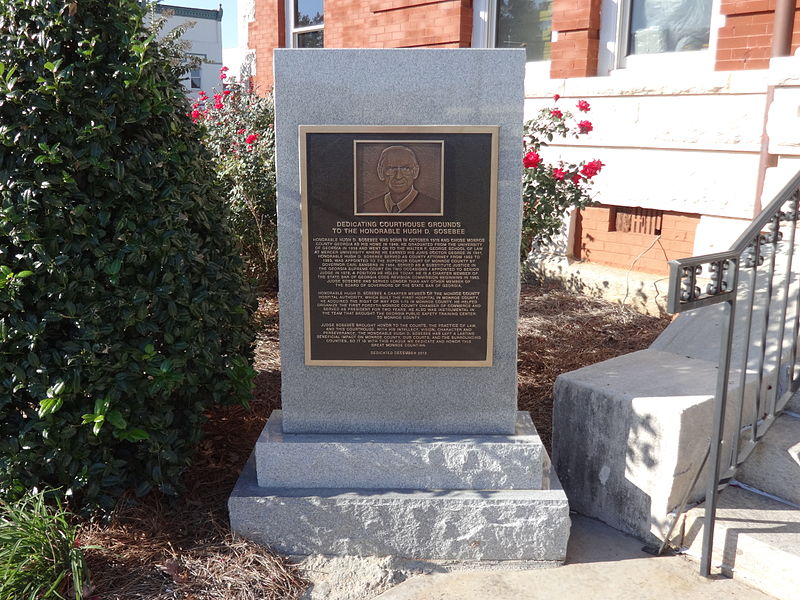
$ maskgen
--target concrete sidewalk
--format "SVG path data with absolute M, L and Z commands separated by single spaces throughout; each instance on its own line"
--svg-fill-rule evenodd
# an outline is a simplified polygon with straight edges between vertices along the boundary
M 416 576 L 378 596 L 375 600 L 518 600 L 522 599 L 591 600 L 660 600 L 671 598 L 682 600 L 760 600 L 773 598 L 735 580 L 720 577 L 705 579 L 698 574 L 698 563 L 683 556 L 668 556 L 656 557 L 643 552 L 641 542 L 592 519 L 573 514 L 573 523 L 567 554 L 567 564 L 563 567 L 522 571 L 465 571 Z

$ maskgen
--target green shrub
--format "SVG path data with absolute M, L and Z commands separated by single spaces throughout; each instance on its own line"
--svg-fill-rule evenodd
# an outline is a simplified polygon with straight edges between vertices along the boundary
M 78 544 L 76 529 L 71 522 L 71 516 L 56 499 L 55 507 L 45 503 L 45 493 L 41 492 L 25 496 L 16 503 L 0 502 L 0 598 L 17 600 L 82 599 L 87 577 L 87 570 L 82 551 Z
M 33 487 L 62 487 L 77 499 L 109 504 L 124 490 L 133 486 L 142 495 L 154 487 L 171 494 L 200 434 L 203 411 L 213 401 L 246 400 L 251 387 L 252 295 L 243 281 L 241 260 L 226 224 L 227 217 L 211 161 L 190 118 L 174 55 L 159 46 L 142 24 L 144 9 L 137 0 L 5 0 L 0 6 L 0 496 L 16 496 Z
M 272 98 L 258 96 L 250 83 L 228 82 L 223 89 L 215 90 L 212 97 L 201 91 L 190 113 L 192 120 L 203 127 L 205 143 L 213 155 L 218 177 L 225 190 L 230 211 L 230 227 L 242 245 L 243 255 L 249 272 L 262 287 L 274 287 L 277 283 L 277 229 L 274 148 L 274 108 Z M 220 80 L 225 83 L 227 67 L 220 69 Z

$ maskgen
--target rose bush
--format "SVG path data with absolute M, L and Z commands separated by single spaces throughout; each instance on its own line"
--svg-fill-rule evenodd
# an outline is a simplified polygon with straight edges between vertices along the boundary
M 194 122 L 203 128 L 203 138 L 214 159 L 217 177 L 225 188 L 230 211 L 230 227 L 241 243 L 243 256 L 251 276 L 263 287 L 274 287 L 277 281 L 277 233 L 274 154 L 274 112 L 272 98 L 258 96 L 249 82 L 231 82 L 227 75 L 228 68 L 223 66 L 220 70 L 221 90 L 212 93 L 211 98 L 202 90 L 189 113 Z
M 598 159 L 587 162 L 571 163 L 562 161 L 552 164 L 545 162 L 540 151 L 556 138 L 579 137 L 593 131 L 593 123 L 585 119 L 578 121 L 571 112 L 554 107 L 542 109 L 535 118 L 524 124 L 523 224 L 522 229 L 521 261 L 525 261 L 535 240 L 547 241 L 562 230 L 564 214 L 571 208 L 582 208 L 591 204 L 592 198 L 590 193 L 594 178 L 605 165 Z M 590 104 L 584 100 L 579 100 L 576 106 L 579 112 L 590 112 Z M 558 102 L 560 95 L 554 95 L 554 101 Z

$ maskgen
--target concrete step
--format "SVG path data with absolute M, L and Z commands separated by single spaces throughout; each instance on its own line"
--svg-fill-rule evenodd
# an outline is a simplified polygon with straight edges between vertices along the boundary
M 258 485 L 265 488 L 324 488 L 485 490 L 538 489 L 542 487 L 543 462 L 546 452 L 529 414 L 518 410 L 515 434 L 506 435 L 337 434 L 290 434 L 283 431 L 283 412 L 276 409 L 271 415 L 255 447 Z
M 243 471 L 228 501 L 231 529 L 246 538 L 269 546 L 277 552 L 292 555 L 310 555 L 393 556 L 405 559 L 459 561 L 497 561 L 497 569 L 509 563 L 526 567 L 556 566 L 564 561 L 570 528 L 569 509 L 566 496 L 554 473 L 547 473 L 547 488 L 534 490 L 409 490 L 342 488 L 330 489 L 266 488 L 257 486 L 255 459 L 253 455 Z
M 793 506 L 735 486 L 729 486 L 720 494 L 714 536 L 714 544 L 712 560 L 712 573 L 718 569 L 725 575 L 738 579 L 780 600 L 797 600 L 800 588 L 800 510 Z M 700 560 L 702 552 L 704 505 L 699 505 L 686 513 L 682 532 L 673 542 L 677 545 L 687 547 L 687 555 Z
M 691 358 L 651 348 L 615 358 L 560 375 L 555 382 L 553 418 L 553 463 L 574 511 L 595 518 L 651 543 L 657 543 L 670 520 L 669 513 L 678 505 L 702 463 L 713 421 L 713 403 L 718 371 L 716 362 Z M 734 411 L 728 411 L 725 425 L 726 439 L 731 439 L 736 428 Z M 690 496 L 690 501 L 702 500 L 706 468 Z M 723 455 L 723 460 L 730 462 L 730 455 Z M 746 397 L 755 397 L 752 388 Z
M 736 473 L 736 479 L 751 486 L 800 506 L 800 417 L 785 413 L 776 419 L 771 428 L 756 446 L 752 453 Z

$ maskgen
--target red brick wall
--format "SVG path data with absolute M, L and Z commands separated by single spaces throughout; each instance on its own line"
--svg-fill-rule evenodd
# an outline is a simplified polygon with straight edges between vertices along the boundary
M 256 74 L 254 78 L 254 83 L 259 93 L 265 94 L 271 91 L 273 83 L 273 49 L 279 47 L 285 47 L 285 0 L 255 0 L 255 20 L 248 24 L 248 46 L 255 50 Z
M 716 70 L 739 70 L 767 68 L 771 51 L 775 4 L 775 0 L 721 0 L 721 11 L 726 17 L 725 24 L 719 31 L 716 61 Z M 800 12 L 796 12 L 793 31 L 792 52 L 800 45 Z
M 324 4 L 325 15 L 324 44 L 326 48 L 363 48 L 440 47 L 447 48 L 471 46 L 472 26 L 472 0 L 326 0 Z M 272 87 L 272 53 L 274 48 L 285 47 L 285 0 L 256 0 L 255 21 L 249 25 L 249 46 L 255 49 L 257 69 L 255 83 L 264 93 Z
M 639 233 L 608 231 L 613 207 L 602 205 L 581 210 L 575 234 L 576 240 L 575 257 L 591 262 L 629 270 L 637 256 L 642 255 L 633 267 L 633 270 L 666 275 L 669 271 L 667 260 L 692 256 L 695 232 L 700 217 L 696 214 L 664 211 L 662 219 L 660 243 L 653 244 L 656 236 Z
M 439 47 L 467 47 L 471 46 L 472 22 L 472 9 L 471 0 L 327 0 L 325 4 L 325 46 L 333 48 L 388 48 L 430 46 Z
M 550 74 L 552 78 L 565 78 L 595 76 L 597 72 L 601 0 L 552 0 L 552 29 L 558 32 L 556 41 L 551 45 L 551 69 Z

